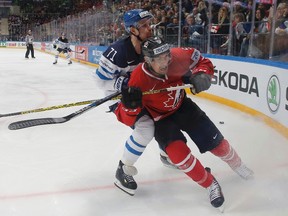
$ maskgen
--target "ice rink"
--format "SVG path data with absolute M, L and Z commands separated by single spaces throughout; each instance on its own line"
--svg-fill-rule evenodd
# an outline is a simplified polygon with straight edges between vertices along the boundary
M 184 173 L 164 167 L 160 161 L 157 143 L 153 140 L 137 163 L 138 175 L 134 176 L 139 188 L 133 197 L 126 194 L 114 186 L 114 175 L 127 138 L 132 130 L 118 122 L 113 114 L 107 112 L 107 105 L 103 104 L 64 124 L 38 126 L 14 131 L 8 129 L 8 125 L 13 122 L 26 119 L 49 117 L 62 117 L 82 108 L 81 106 L 9 117 L 0 118 L 0 216 L 7 216 L 189 216 L 223 215 L 228 216 L 288 216 L 288 140 L 261 121 L 245 113 L 198 97 L 192 97 L 210 117 L 238 152 L 247 166 L 254 170 L 255 178 L 249 181 L 242 180 L 222 161 L 209 153 L 201 155 L 191 141 L 188 143 L 194 155 L 198 157 L 204 166 L 209 166 L 222 187 L 225 198 L 225 212 L 221 213 L 210 205 L 206 191 L 191 180 Z M 24 59 L 25 50 L 9 49 L 0 48 L 0 114 L 22 111 L 44 107 L 101 98 L 101 94 L 93 79 L 94 68 L 74 62 L 68 67 L 66 59 L 59 59 L 57 65 L 52 65 L 55 56 L 35 51 L 36 59 Z M 221 120 L 225 124 L 218 124 Z

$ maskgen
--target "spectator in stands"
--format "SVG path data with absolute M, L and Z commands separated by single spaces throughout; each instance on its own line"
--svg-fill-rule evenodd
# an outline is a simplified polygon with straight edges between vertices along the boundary
M 229 27 L 230 23 L 228 15 L 228 11 L 227 7 L 223 6 L 219 9 L 217 23 L 212 24 L 212 26 L 210 30 L 212 34 L 211 37 L 211 44 L 212 52 L 215 54 L 220 54 L 221 52 L 220 48 L 221 44 L 225 43 L 226 40 L 227 42 L 227 36 L 229 33 Z
M 202 20 L 201 21 L 201 23 L 197 23 L 202 25 L 204 26 L 207 26 L 208 22 L 207 12 L 207 8 L 205 3 L 206 2 L 202 0 L 198 2 L 198 8 L 197 6 L 198 14 L 198 19 Z
M 268 20 L 271 27 L 274 19 L 276 20 L 275 24 L 275 28 L 279 27 L 285 20 L 285 17 L 287 17 L 287 13 L 286 15 L 287 9 L 284 9 L 288 6 L 287 5 L 286 3 L 279 3 L 278 7 L 277 5 L 276 15 L 274 15 L 273 10 L 273 6 L 270 7 Z
M 233 12 L 234 14 L 239 13 L 243 13 L 244 15 L 244 9 L 241 2 L 239 1 L 235 1 L 234 4 Z
M 288 10 L 288 4 L 286 3 L 280 3 L 277 8 L 276 18 L 274 45 L 273 55 L 276 56 L 286 56 L 287 59 L 288 51 L 288 39 L 287 41 L 288 35 L 288 16 L 287 18 Z
M 28 59 L 29 59 L 29 56 L 31 50 L 31 54 L 32 58 L 35 58 L 34 53 L 34 49 L 33 44 L 34 38 L 32 34 L 32 31 L 30 30 L 29 29 L 25 39 L 27 49 L 25 54 L 25 58 Z
M 185 41 L 185 44 L 190 47 L 190 46 L 197 49 L 202 52 L 203 52 L 205 48 L 205 44 L 204 29 L 205 27 L 201 25 L 197 25 L 194 16 L 191 14 L 186 17 L 186 21 L 184 26 L 183 29 L 183 37 Z
M 193 8 L 192 1 L 190 0 L 183 0 L 182 3 L 182 7 L 185 13 L 189 13 L 187 14 L 191 13 L 191 12 Z
M 253 30 L 254 32 L 253 43 L 260 42 L 265 35 L 262 35 L 268 32 L 268 22 L 267 22 L 265 10 L 261 9 L 257 9 L 255 15 L 255 25 L 253 29 L 251 29 L 251 31 Z M 244 57 L 248 55 L 249 42 L 251 35 L 252 34 L 248 34 L 243 40 L 241 46 L 240 53 L 239 55 Z M 259 58 L 263 57 L 263 53 L 262 53 L 261 49 L 257 48 L 257 46 L 253 45 L 253 49 L 251 46 L 251 50 L 250 55 L 252 55 L 254 57 L 259 57 Z M 261 46 L 265 44 L 261 43 Z
M 280 26 L 275 29 L 275 33 L 278 35 L 287 35 L 288 33 L 288 20 L 287 20 L 283 22 Z
M 234 14 L 234 18 L 232 24 L 232 55 L 237 56 L 239 55 L 240 51 L 241 44 L 244 38 L 246 37 L 250 30 L 250 26 L 245 23 L 244 24 L 245 19 L 244 14 L 240 12 Z M 222 43 L 221 48 L 226 49 L 228 48 L 229 40 L 228 38 L 227 40 L 223 45 Z
M 276 26 L 275 33 L 279 35 L 283 35 L 284 33 L 284 36 L 287 32 L 288 18 L 288 4 L 286 3 L 280 3 L 277 9 L 278 11 L 279 9 L 278 26 Z
M 246 23 L 247 22 L 251 22 L 252 20 L 252 13 L 253 15 L 252 11 L 253 5 L 253 0 L 249 0 L 247 3 L 247 7 L 246 10 L 243 11 Z
M 196 24 L 202 24 L 202 19 L 201 21 L 200 15 L 198 11 L 198 8 L 196 7 L 194 7 L 192 11 L 192 14 L 195 20 Z
M 171 43 L 169 44 L 173 44 L 177 43 L 179 28 L 179 21 L 177 16 L 173 16 L 172 18 L 172 22 L 167 25 L 166 28 L 166 38 L 167 42 Z

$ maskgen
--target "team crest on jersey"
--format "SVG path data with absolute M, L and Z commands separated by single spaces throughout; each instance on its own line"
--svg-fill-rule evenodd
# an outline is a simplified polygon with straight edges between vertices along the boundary
M 178 107 L 179 103 L 179 102 L 183 96 L 183 94 L 181 94 L 182 90 L 180 88 L 178 91 L 177 89 L 175 93 L 175 91 L 171 91 L 168 95 L 168 99 L 164 102 L 163 102 L 165 107 L 171 109 L 169 110 L 173 110 Z

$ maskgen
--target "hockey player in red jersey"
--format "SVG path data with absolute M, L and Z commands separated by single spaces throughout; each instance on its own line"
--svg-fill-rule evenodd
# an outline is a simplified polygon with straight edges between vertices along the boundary
M 224 197 L 219 184 L 209 169 L 205 169 L 199 160 L 192 154 L 190 148 L 186 145 L 187 141 L 182 131 L 185 131 L 197 146 L 201 153 L 210 152 L 224 161 L 241 177 L 245 179 L 250 179 L 253 175 L 253 171 L 246 167 L 236 152 L 209 118 L 186 94 L 184 90 L 167 91 L 155 94 L 142 95 L 142 92 L 159 89 L 178 86 L 189 83 L 192 87 L 191 90 L 193 94 L 209 89 L 214 71 L 213 65 L 209 59 L 203 57 L 198 50 L 191 48 L 170 48 L 164 41 L 157 37 L 152 37 L 143 42 L 142 46 L 145 62 L 135 68 L 130 78 L 127 88 L 122 90 L 122 101 L 115 111 L 117 115 L 118 120 L 129 126 L 133 125 L 139 112 L 144 108 L 148 110 L 155 123 L 155 138 L 162 150 L 166 152 L 173 163 L 188 176 L 194 181 L 204 188 L 208 190 L 211 204 L 216 208 L 221 207 L 224 202 Z

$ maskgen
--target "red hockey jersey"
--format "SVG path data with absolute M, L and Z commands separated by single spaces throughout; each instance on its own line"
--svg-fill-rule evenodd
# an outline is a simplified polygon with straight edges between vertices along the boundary
M 203 57 L 198 50 L 191 48 L 171 48 L 171 60 L 167 74 L 164 78 L 157 77 L 151 73 L 144 67 L 144 63 L 138 65 L 132 73 L 129 81 L 128 86 L 139 87 L 142 91 L 142 92 L 183 85 L 182 77 L 190 71 L 192 73 L 204 72 L 212 76 L 214 72 L 213 65 L 209 59 Z M 182 104 L 184 96 L 184 90 L 173 90 L 175 91 L 164 92 L 153 94 L 143 95 L 142 101 L 143 105 L 151 115 L 155 122 L 175 112 Z M 135 122 L 137 116 L 142 108 L 140 108 L 133 110 L 125 108 L 121 102 L 115 111 L 118 120 L 131 127 Z

